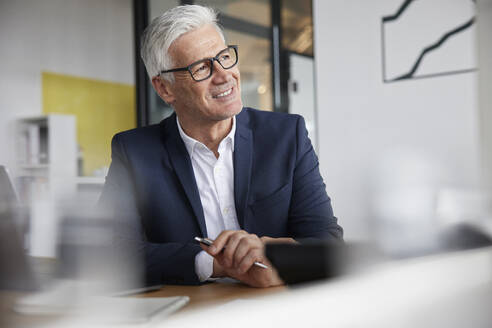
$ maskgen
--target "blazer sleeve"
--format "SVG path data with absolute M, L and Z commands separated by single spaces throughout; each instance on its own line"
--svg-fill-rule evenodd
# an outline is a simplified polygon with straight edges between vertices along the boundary
M 138 258 L 136 263 L 143 262 L 146 284 L 201 284 L 195 272 L 195 256 L 202 250 L 197 244 L 163 243 L 152 243 L 147 240 L 143 228 L 138 208 L 135 187 L 132 176 L 124 145 L 116 135 L 112 141 L 112 161 L 99 202 L 98 207 L 114 220 L 113 239 L 114 247 L 122 249 L 127 253 L 124 257 L 129 259 L 133 256 Z
M 334 215 L 332 210 L 331 201 L 326 192 L 325 185 L 319 171 L 319 162 L 307 133 L 304 120 L 302 116 L 298 116 L 296 135 L 297 142 L 296 161 L 293 178 L 293 185 L 291 202 L 289 212 L 289 233 L 297 239 L 311 239 L 309 238 L 342 240 L 343 236 L 343 228 L 337 224 L 337 219 Z

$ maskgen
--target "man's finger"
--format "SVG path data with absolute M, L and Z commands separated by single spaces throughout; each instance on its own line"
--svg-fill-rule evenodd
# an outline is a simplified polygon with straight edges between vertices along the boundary
M 220 233 L 218 237 L 214 240 L 213 244 L 209 247 L 209 252 L 211 255 L 215 255 L 221 252 L 222 250 L 225 246 L 227 242 L 229 235 L 230 235 L 235 231 L 225 230 Z
M 251 234 L 241 240 L 239 244 L 236 248 L 234 255 L 234 261 L 233 263 L 235 267 L 238 267 L 241 262 L 246 255 L 247 255 L 250 250 L 255 249 L 262 249 L 262 244 L 258 237 L 255 235 L 251 235 Z
M 245 231 L 241 230 L 237 231 L 225 230 L 224 232 L 223 230 L 215 240 L 210 248 L 211 255 L 213 255 L 217 254 L 223 250 L 229 242 L 229 238 L 234 234 L 238 233 L 247 234 Z
M 205 251 L 210 254 L 210 246 L 207 246 L 207 245 L 203 243 L 199 243 L 200 247 Z
M 248 234 L 242 231 L 237 231 L 237 232 L 230 235 L 228 239 L 227 244 L 223 253 L 224 255 L 224 259 L 226 266 L 232 266 L 235 261 L 235 256 L 236 250 L 238 246 L 242 241 L 243 240 L 248 237 Z
M 238 264 L 237 269 L 240 274 L 244 274 L 245 273 L 250 269 L 251 269 L 256 261 L 261 262 L 263 257 L 262 256 L 262 252 L 260 249 L 254 248 L 256 249 L 250 249 L 247 254 L 243 257 L 240 263 Z M 259 269 L 262 270 L 264 269 Z M 265 272 L 266 274 L 266 269 Z

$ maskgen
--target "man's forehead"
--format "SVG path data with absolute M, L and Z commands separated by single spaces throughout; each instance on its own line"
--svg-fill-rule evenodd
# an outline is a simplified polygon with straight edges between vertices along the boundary
M 225 46 L 224 40 L 223 40 L 221 35 L 213 25 L 206 25 L 186 33 L 177 38 L 171 45 L 169 49 L 172 56 L 174 57 L 175 61 L 180 63 L 198 60 L 203 58 L 216 56 L 217 51 L 222 50 Z

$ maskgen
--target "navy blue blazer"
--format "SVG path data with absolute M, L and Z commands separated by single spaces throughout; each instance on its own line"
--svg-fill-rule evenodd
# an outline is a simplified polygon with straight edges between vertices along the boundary
M 202 250 L 193 238 L 197 236 L 207 236 L 206 224 L 190 158 L 178 130 L 175 113 L 158 124 L 119 133 L 112 139 L 112 161 L 99 204 L 111 207 L 117 222 L 116 243 L 132 244 L 144 258 L 147 283 L 199 284 L 194 267 L 195 255 Z M 333 214 L 330 200 L 325 191 L 325 185 L 319 172 L 318 160 L 307 134 L 303 118 L 298 115 L 275 113 L 243 108 L 236 118 L 236 128 L 233 159 L 235 204 L 240 228 L 259 236 L 303 238 L 342 239 L 342 230 Z

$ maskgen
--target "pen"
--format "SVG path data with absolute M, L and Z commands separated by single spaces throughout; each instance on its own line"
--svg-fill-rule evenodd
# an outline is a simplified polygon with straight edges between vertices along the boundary
M 194 239 L 199 242 L 204 244 L 208 246 L 211 246 L 213 242 L 214 241 L 208 238 L 195 237 Z M 256 266 L 264 269 L 268 269 L 268 266 L 262 263 L 255 261 L 254 264 Z

